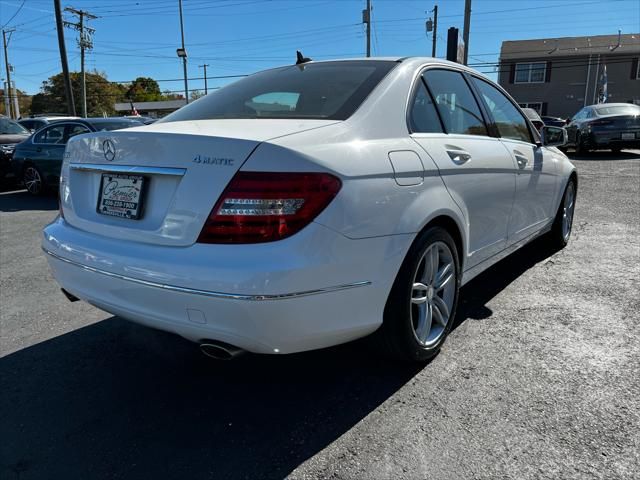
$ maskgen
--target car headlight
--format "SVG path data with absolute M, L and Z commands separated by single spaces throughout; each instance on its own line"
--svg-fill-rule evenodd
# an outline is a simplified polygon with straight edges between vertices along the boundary
M 4 153 L 10 153 L 14 151 L 15 149 L 15 144 L 0 144 L 0 151 L 2 151 Z

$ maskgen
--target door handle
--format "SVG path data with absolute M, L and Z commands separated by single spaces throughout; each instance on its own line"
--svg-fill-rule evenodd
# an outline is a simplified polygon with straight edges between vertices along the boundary
M 467 152 L 463 150 L 453 149 L 446 149 L 447 153 L 452 161 L 458 164 L 462 164 L 465 163 L 471 159 L 471 155 Z

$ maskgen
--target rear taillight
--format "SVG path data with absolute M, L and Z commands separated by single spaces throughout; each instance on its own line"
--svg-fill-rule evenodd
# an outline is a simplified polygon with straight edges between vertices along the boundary
M 591 126 L 602 126 L 614 124 L 612 120 L 596 120 L 588 123 Z
M 295 234 L 311 222 L 331 201 L 341 188 L 341 181 L 335 176 L 325 173 L 283 173 L 261 172 L 237 172 L 213 208 L 198 238 L 198 243 L 258 243 L 279 240 Z

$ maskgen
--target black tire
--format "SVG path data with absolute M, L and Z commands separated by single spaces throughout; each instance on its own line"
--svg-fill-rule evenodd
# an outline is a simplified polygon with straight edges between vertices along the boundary
M 22 182 L 27 190 L 31 195 L 37 196 L 41 196 L 45 194 L 47 190 L 45 182 L 44 177 L 40 171 L 35 165 L 31 164 L 27 164 L 23 169 L 22 178 Z
M 396 360 L 416 362 L 426 362 L 437 355 L 454 323 L 461 279 L 459 258 L 457 249 L 454 241 L 450 234 L 442 227 L 434 226 L 427 229 L 418 235 L 403 262 L 387 300 L 384 312 L 383 325 L 373 336 L 378 348 L 383 354 Z M 452 287 L 447 286 L 449 299 L 453 288 L 453 299 L 446 325 L 437 327 L 440 331 L 431 345 L 425 346 L 419 342 L 412 317 L 412 309 L 417 308 L 412 301 L 415 281 L 425 253 L 431 248 L 442 248 L 444 244 L 450 251 L 455 271 L 451 280 Z M 431 288 L 430 294 L 425 293 L 425 298 L 429 295 L 433 298 L 438 295 L 438 290 Z M 435 312 L 432 316 L 432 322 L 436 321 Z M 445 294 L 443 290 L 441 300 Z
M 586 145 L 584 141 L 582 139 L 579 133 L 578 132 L 576 139 L 576 143 L 575 150 L 577 154 L 581 155 L 585 155 L 589 153 L 589 149 Z
M 575 203 L 577 196 L 577 186 L 574 178 L 571 178 L 567 184 L 560 204 L 549 236 L 550 242 L 552 247 L 559 250 L 565 247 L 568 243 L 571 234 L 575 208 Z M 573 200 L 570 209 L 570 215 L 568 229 L 568 233 L 565 229 L 565 225 L 564 220 L 567 213 L 565 209 L 566 207 L 567 197 L 570 193 L 570 189 L 573 189 Z

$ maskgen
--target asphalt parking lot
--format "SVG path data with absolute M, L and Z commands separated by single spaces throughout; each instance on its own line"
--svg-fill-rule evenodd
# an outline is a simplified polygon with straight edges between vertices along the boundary
M 464 288 L 455 327 L 439 356 L 427 366 L 392 365 L 375 357 L 359 342 L 327 350 L 282 357 L 248 355 L 227 363 L 208 360 L 191 344 L 174 336 L 128 323 L 80 302 L 68 303 L 51 278 L 39 246 L 41 228 L 57 214 L 55 197 L 32 198 L 22 191 L 0 192 L 0 430 L 0 479 L 84 478 L 292 478 L 583 479 L 638 479 L 640 461 L 640 151 L 619 154 L 597 153 L 575 160 L 580 176 L 573 237 L 565 250 L 553 253 L 539 240 L 504 260 Z

